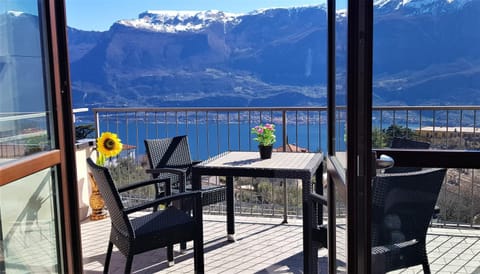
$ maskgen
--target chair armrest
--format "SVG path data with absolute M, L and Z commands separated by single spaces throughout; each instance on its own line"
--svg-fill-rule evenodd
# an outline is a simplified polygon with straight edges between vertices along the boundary
M 186 169 L 170 168 L 156 168 L 152 169 L 145 169 L 146 173 L 156 174 L 163 173 L 171 173 L 179 175 L 183 175 L 186 174 L 187 170 Z
M 163 183 L 168 187 L 170 187 L 170 179 L 168 178 L 160 178 L 158 179 L 154 179 L 138 182 L 118 188 L 118 192 L 120 193 L 134 189 L 141 187 L 142 187 L 159 183 Z
M 373 246 L 372 249 L 372 255 L 386 254 L 387 253 L 393 252 L 397 250 L 413 246 L 419 243 L 420 242 L 415 239 L 411 240 L 382 246 Z
M 155 174 L 165 173 L 169 173 L 179 175 L 180 179 L 179 178 L 180 187 L 180 191 L 183 192 L 185 191 L 186 187 L 186 183 L 187 171 L 186 169 L 166 168 L 156 168 L 152 169 L 146 169 L 146 173 Z
M 145 203 L 124 209 L 125 214 L 129 214 L 146 209 L 155 207 L 160 204 L 165 204 L 176 200 L 180 200 L 192 197 L 195 201 L 201 201 L 201 191 L 190 191 L 188 192 L 183 192 L 176 194 L 156 199 Z M 199 209 L 194 208 L 194 211 Z M 193 204 L 198 204 L 198 202 Z
M 308 198 L 317 203 L 319 203 L 323 205 L 327 205 L 328 203 L 328 201 L 326 197 L 315 193 L 310 193 L 308 196 Z

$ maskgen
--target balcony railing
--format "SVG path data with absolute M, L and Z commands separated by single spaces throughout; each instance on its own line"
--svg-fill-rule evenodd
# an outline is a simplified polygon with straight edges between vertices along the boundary
M 277 149 L 285 151 L 325 151 L 327 146 L 327 107 L 299 107 L 239 108 L 105 108 L 93 109 L 96 132 L 111 131 L 116 132 L 127 146 L 126 154 L 135 159 L 136 166 L 146 166 L 144 139 L 188 135 L 192 157 L 198 160 L 203 160 L 227 150 L 240 150 L 257 151 L 256 142 L 252 140 L 250 129 L 260 123 L 275 123 L 277 130 Z M 388 106 L 374 108 L 373 113 L 374 144 L 378 147 L 388 146 L 389 137 L 400 136 L 431 142 L 432 149 L 480 149 L 480 125 L 477 117 L 480 107 L 466 106 Z M 301 185 L 294 181 L 279 184 L 265 179 L 248 180 L 240 178 L 236 185 L 236 209 L 239 213 L 282 216 L 284 206 L 288 206 L 288 215 L 300 217 L 301 213 Z M 465 169 L 449 169 L 438 203 L 441 209 L 439 224 L 444 225 L 450 224 L 474 227 L 480 223 L 480 197 L 480 175 L 477 170 Z M 346 125 L 342 115 L 337 116 L 337 136 L 343 136 Z M 210 208 L 211 212 L 221 212 L 225 209 L 220 206 L 215 208 Z M 342 147 L 343 138 L 337 138 L 338 147 Z M 127 177 L 135 176 L 132 172 L 128 172 Z M 222 179 L 217 178 L 216 183 L 222 183 Z M 285 190 L 288 194 L 286 202 L 284 196 Z

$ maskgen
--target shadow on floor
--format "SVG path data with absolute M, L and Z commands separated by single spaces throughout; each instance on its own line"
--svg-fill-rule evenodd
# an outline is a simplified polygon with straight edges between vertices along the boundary
M 303 267 L 303 252 L 301 252 L 268 267 L 260 271 L 257 271 L 256 274 L 284 273 L 304 274 Z M 328 257 L 323 256 L 318 258 L 318 269 L 319 273 L 328 273 Z M 337 260 L 337 273 L 347 273 L 338 269 L 345 269 L 346 265 L 344 261 Z
M 266 268 L 256 272 L 256 274 L 282 273 L 290 273 L 299 274 L 304 273 L 303 268 L 303 251 L 296 254 Z M 328 273 L 328 257 L 323 256 L 318 259 L 318 269 L 320 273 Z
M 158 249 L 135 255 L 133 260 L 132 273 L 153 273 L 168 269 L 169 267 L 167 263 L 166 248 L 160 248 Z M 123 272 L 125 266 L 126 260 L 125 256 L 117 249 L 113 249 L 109 270 L 109 273 L 118 273 Z M 174 261 L 176 265 L 186 260 L 191 260 L 193 266 L 193 248 L 189 247 L 184 253 L 180 253 L 177 249 L 174 252 Z M 233 243 L 226 241 L 222 239 L 217 239 L 210 241 L 204 243 L 204 253 L 205 253 Z M 105 260 L 105 254 L 94 256 L 84 258 L 83 263 L 86 264 L 94 262 L 97 262 L 104 266 Z M 103 273 L 103 268 L 100 270 L 89 270 L 84 272 L 90 274 L 99 273 Z M 178 244 L 174 246 L 178 249 Z

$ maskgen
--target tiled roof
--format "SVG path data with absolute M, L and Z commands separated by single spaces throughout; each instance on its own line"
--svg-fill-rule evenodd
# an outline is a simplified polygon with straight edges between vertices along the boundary
M 287 143 L 285 152 L 309 152 L 308 149 L 297 146 L 293 144 L 288 144 Z M 283 146 L 282 146 L 275 148 L 274 151 L 279 152 L 283 152 Z

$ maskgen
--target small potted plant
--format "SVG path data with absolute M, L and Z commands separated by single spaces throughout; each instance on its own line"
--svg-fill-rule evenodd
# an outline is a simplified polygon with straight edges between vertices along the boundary
M 267 123 L 266 125 L 261 124 L 251 129 L 251 133 L 256 135 L 257 136 L 253 139 L 259 143 L 259 147 L 260 157 L 262 159 L 267 159 L 271 158 L 272 151 L 272 147 L 276 140 L 275 131 L 275 126 L 276 125 Z

